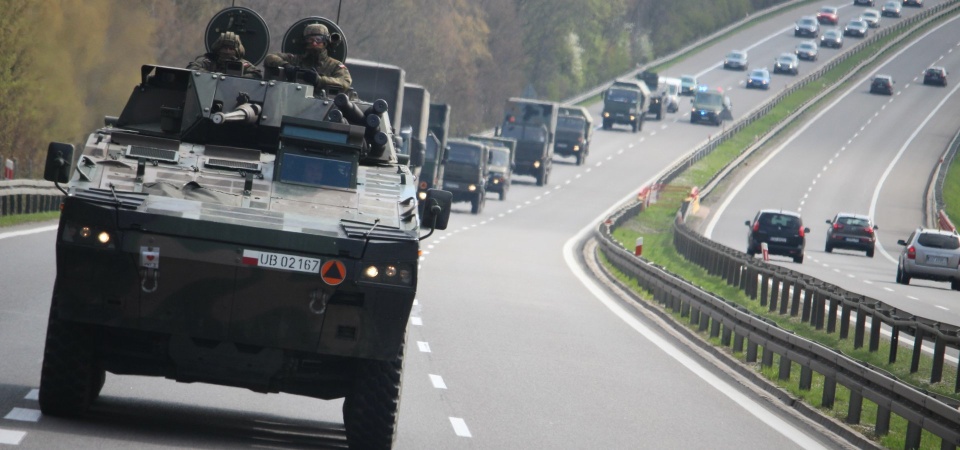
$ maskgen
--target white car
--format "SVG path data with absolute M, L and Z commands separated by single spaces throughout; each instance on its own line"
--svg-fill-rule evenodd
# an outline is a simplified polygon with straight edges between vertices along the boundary
M 866 9 L 861 15 L 861 19 L 867 23 L 870 28 L 879 28 L 882 15 L 881 17 L 881 11 L 874 9 Z
M 678 111 L 680 102 L 679 97 L 681 89 L 681 81 L 679 78 L 661 77 L 659 80 L 659 86 L 662 92 L 664 92 L 665 103 L 668 113 L 674 113 Z

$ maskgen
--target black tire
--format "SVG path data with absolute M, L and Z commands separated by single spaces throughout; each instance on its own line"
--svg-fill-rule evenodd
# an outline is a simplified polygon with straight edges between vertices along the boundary
M 955 291 L 960 291 L 960 280 L 953 279 L 955 280 L 951 280 L 951 289 Z
M 42 366 L 39 393 L 39 405 L 43 414 L 54 416 L 74 417 L 83 415 L 92 403 L 99 395 L 105 380 L 105 372 L 96 357 L 94 337 L 81 325 L 64 322 L 56 318 L 53 310 L 48 325 Z
M 604 119 L 602 124 L 602 128 L 605 130 L 607 130 L 611 129 L 611 124 L 608 120 Z
M 576 157 L 576 164 L 577 166 L 581 166 L 583 164 L 585 157 L 582 152 L 580 153 L 578 153 Z
M 803 263 L 804 255 L 802 254 L 799 255 L 794 257 L 793 260 L 796 263 L 801 264 Z
M 536 177 L 536 185 L 539 186 L 544 186 L 546 183 L 546 178 L 545 167 L 541 166 L 541 167 L 535 177 Z
M 633 133 L 637 133 L 638 131 L 638 125 L 639 121 L 635 121 L 631 124 L 631 128 Z
M 873 258 L 875 253 L 875 249 L 872 248 L 866 251 L 866 256 L 872 258 Z
M 345 398 L 342 411 L 348 445 L 352 449 L 388 449 L 392 448 L 396 435 L 402 383 L 404 345 L 402 343 L 397 359 L 393 361 L 381 361 L 367 360 L 357 363 L 356 374 L 352 393 Z
M 908 285 L 910 281 L 910 277 L 905 274 L 905 273 L 899 265 L 897 270 L 896 277 L 896 282 L 900 284 L 907 285 Z
M 507 189 L 505 185 L 500 191 L 498 197 L 500 201 L 504 201 L 506 199 L 507 195 Z
M 471 201 L 471 214 L 478 214 L 482 211 L 484 198 L 485 195 L 483 191 L 479 191 Z
M 659 120 L 657 121 L 662 120 L 662 109 L 660 110 L 658 110 L 656 114 L 656 119 Z
M 832 253 L 833 247 L 828 244 L 825 244 L 825 248 L 824 249 L 826 253 Z

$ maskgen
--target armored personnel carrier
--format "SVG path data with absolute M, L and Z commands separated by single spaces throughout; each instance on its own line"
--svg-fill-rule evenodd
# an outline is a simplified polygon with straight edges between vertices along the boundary
M 342 399 L 346 438 L 351 448 L 391 448 L 396 433 L 406 326 L 417 288 L 421 228 L 446 229 L 452 195 L 443 191 L 429 190 L 420 215 L 415 180 L 405 164 L 398 164 L 385 100 L 365 98 L 363 92 L 342 92 L 333 97 L 311 85 L 147 65 L 120 116 L 106 119 L 109 125 L 91 133 L 78 156 L 69 144 L 50 143 L 44 178 L 55 182 L 65 193 L 56 244 L 57 267 L 40 381 L 39 402 L 44 415 L 75 416 L 83 414 L 98 397 L 106 373 L 164 377 L 185 383 L 200 382 L 245 388 L 262 393 L 290 393 L 322 399 Z M 236 31 L 250 50 L 270 41 L 266 26 L 253 10 L 228 7 L 210 22 L 207 41 L 225 31 Z M 334 33 L 343 33 L 334 23 L 320 16 L 298 21 L 287 34 L 283 51 L 291 51 L 306 24 L 323 23 Z M 345 39 L 334 57 L 346 56 Z M 248 54 L 258 64 L 265 54 Z

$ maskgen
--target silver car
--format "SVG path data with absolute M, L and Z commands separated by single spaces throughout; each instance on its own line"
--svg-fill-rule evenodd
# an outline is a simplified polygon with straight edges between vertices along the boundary
M 950 281 L 952 290 L 960 290 L 960 235 L 954 232 L 924 228 L 918 228 L 905 240 L 899 240 L 898 244 L 904 247 L 899 257 L 896 280 L 900 284 L 909 284 L 911 279 L 923 279 L 937 281 Z

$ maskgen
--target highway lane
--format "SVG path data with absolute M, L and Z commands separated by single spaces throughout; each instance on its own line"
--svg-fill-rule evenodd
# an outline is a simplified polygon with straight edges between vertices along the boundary
M 868 94 L 870 76 L 865 77 L 789 141 L 776 149 L 777 153 L 764 163 L 753 161 L 754 167 L 764 164 L 760 171 L 742 183 L 726 205 L 716 205 L 704 230 L 716 240 L 737 249 L 744 249 L 747 230 L 743 225 L 760 208 L 782 208 L 800 211 L 812 231 L 807 237 L 806 260 L 802 266 L 777 258 L 778 263 L 874 298 L 909 312 L 955 325 L 960 323 L 955 292 L 949 291 L 949 284 L 917 280 L 906 286 L 895 284 L 896 258 L 901 248 L 896 241 L 907 237 L 912 230 L 922 224 L 922 204 L 931 172 L 957 130 L 956 118 L 960 103 L 955 84 L 945 88 L 922 85 L 921 71 L 933 64 L 960 68 L 960 55 L 955 50 L 960 42 L 960 31 L 955 18 L 936 29 L 873 71 L 891 75 L 897 80 L 895 96 L 889 97 Z M 880 245 L 874 258 L 866 258 L 863 253 L 836 250 L 831 255 L 824 252 L 826 220 L 839 211 L 869 213 L 875 217 Z
M 685 108 L 660 123 L 651 121 L 638 135 L 621 129 L 598 131 L 589 163 L 579 167 L 558 159 L 549 186 L 537 189 L 530 178 L 519 177 L 506 203 L 489 198 L 484 214 L 472 217 L 464 204 L 457 205 L 451 228 L 425 241 L 420 293 L 408 333 L 407 363 L 398 448 L 595 448 L 675 447 L 708 444 L 717 448 L 816 448 L 819 436 L 788 418 L 753 402 L 756 396 L 738 389 L 718 390 L 701 369 L 689 369 L 684 350 L 663 349 L 657 339 L 637 330 L 644 318 L 613 312 L 569 272 L 561 248 L 586 227 L 595 224 L 610 205 L 623 200 L 716 132 L 716 128 L 688 124 Z M 4 312 L 4 324 L 22 320 L 22 331 L 3 326 L 0 339 L 20 342 L 21 348 L 2 347 L 4 362 L 12 351 L 22 359 L 0 386 L 0 414 L 20 408 L 19 419 L 0 420 L 0 429 L 24 433 L 20 446 L 31 448 L 78 447 L 127 448 L 131 442 L 157 447 L 320 446 L 343 446 L 338 401 L 324 402 L 293 396 L 263 395 L 205 385 L 177 385 L 166 380 L 110 376 L 92 419 L 78 423 L 47 418 L 24 420 L 37 405 L 30 397 L 37 382 L 53 264 L 52 233 L 0 241 L 0 250 L 7 254 L 14 241 L 25 241 L 13 254 L 29 255 L 41 269 L 34 274 L 7 266 L 1 267 L 5 285 L 16 279 L 26 285 L 21 305 L 3 298 L 1 311 L 14 310 L 27 318 L 17 319 Z M 798 41 L 786 32 L 799 14 L 790 12 L 731 38 L 763 43 L 755 54 L 789 51 Z M 713 68 L 727 50 L 745 46 L 723 38 L 716 44 L 717 50 L 687 60 L 675 70 L 703 73 L 706 81 L 733 86 L 745 75 Z M 761 93 L 734 98 L 739 112 L 760 101 Z M 689 421 L 695 421 L 697 433 L 690 433 Z

